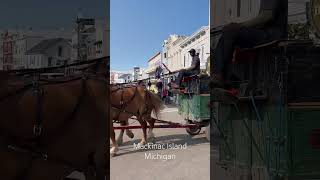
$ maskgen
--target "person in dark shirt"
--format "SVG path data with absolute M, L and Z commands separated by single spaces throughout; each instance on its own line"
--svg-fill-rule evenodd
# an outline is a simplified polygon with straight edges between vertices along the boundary
M 183 77 L 194 75 L 196 75 L 200 73 L 200 60 L 196 53 L 195 49 L 191 49 L 189 52 L 192 58 L 192 62 L 190 67 L 186 69 L 183 69 L 179 71 L 179 74 L 177 78 L 175 83 L 171 83 L 171 87 L 174 88 L 180 88 Z
M 223 27 L 222 34 L 217 45 L 213 58 L 212 68 L 211 72 L 214 73 L 211 80 L 211 85 L 214 88 L 225 88 L 225 83 L 230 81 L 231 77 L 230 68 L 232 62 L 232 58 L 235 46 L 242 48 L 249 48 L 278 39 L 284 38 L 285 34 L 286 24 L 286 15 L 287 0 L 261 0 L 260 9 L 259 15 L 255 18 L 251 20 L 241 23 L 232 23 Z

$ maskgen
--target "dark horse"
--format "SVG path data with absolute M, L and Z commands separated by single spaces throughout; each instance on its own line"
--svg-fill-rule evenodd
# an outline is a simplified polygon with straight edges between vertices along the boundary
M 15 180 L 19 179 L 36 180 L 60 180 L 64 178 L 73 171 L 78 170 L 86 173 L 86 177 L 98 180 L 105 180 L 106 152 L 106 121 L 109 111 L 108 104 L 109 84 L 106 82 L 109 75 L 106 70 L 110 58 L 102 58 L 97 60 L 85 71 L 81 75 L 77 75 L 67 80 L 55 81 L 43 81 L 39 80 L 27 82 L 21 77 L 11 75 L 7 72 L 0 72 L 0 112 L 1 116 L 0 123 L 0 180 Z

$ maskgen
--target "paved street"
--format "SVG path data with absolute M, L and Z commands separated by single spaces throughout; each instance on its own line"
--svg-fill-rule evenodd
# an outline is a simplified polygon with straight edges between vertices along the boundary
M 210 164 L 210 144 L 206 139 L 203 130 L 199 135 L 191 137 L 184 129 L 155 129 L 154 131 L 156 138 L 156 143 L 165 145 L 168 143 L 173 143 L 180 149 L 173 149 L 165 148 L 160 150 L 156 149 L 134 149 L 134 143 L 139 143 L 142 133 L 140 129 L 133 131 L 135 135 L 134 139 L 130 139 L 124 134 L 124 143 L 120 148 L 117 157 L 111 157 L 111 180 L 164 180 L 162 179 L 170 180 L 209 180 L 210 174 L 209 166 Z M 175 107 L 167 107 L 162 111 L 160 119 L 183 123 L 185 121 L 179 116 Z M 154 155 L 156 157 L 162 157 L 162 159 L 156 158 L 151 159 L 149 155 Z M 130 124 L 139 124 L 134 121 L 130 121 Z M 182 145 L 186 146 L 185 150 Z

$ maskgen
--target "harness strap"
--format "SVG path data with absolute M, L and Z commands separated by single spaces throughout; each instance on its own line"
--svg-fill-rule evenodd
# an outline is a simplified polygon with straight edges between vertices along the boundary
M 136 96 L 138 89 L 138 87 L 135 87 L 135 91 L 133 96 L 126 102 L 124 102 L 123 97 L 125 89 L 126 88 L 120 88 L 121 90 L 121 96 L 120 103 L 120 107 L 116 107 L 119 105 L 112 105 L 111 104 L 112 108 L 119 110 L 119 112 L 116 117 L 116 118 L 113 119 L 118 120 L 121 114 L 121 113 L 125 112 L 123 113 L 128 113 L 133 115 L 137 115 L 139 113 L 134 113 L 127 111 L 126 112 L 126 107 L 133 101 Z
M 78 80 L 82 78 L 77 78 L 70 80 L 62 82 L 50 82 L 39 84 L 39 78 L 34 80 L 32 84 L 28 84 L 16 91 L 12 93 L 10 93 L 3 97 L 0 97 L 0 102 L 6 100 L 6 99 L 17 95 L 23 93 L 31 88 L 33 88 L 34 95 L 36 96 L 37 104 L 37 109 L 36 120 L 33 131 L 35 138 L 32 138 L 32 142 L 25 147 L 24 146 L 14 145 L 14 143 L 4 143 L 7 144 L 3 147 L 8 151 L 11 151 L 19 153 L 26 153 L 31 155 L 30 166 L 26 167 L 22 175 L 23 179 L 32 166 L 33 160 L 36 159 L 49 160 L 56 163 L 61 164 L 69 168 L 75 169 L 75 166 L 71 163 L 59 158 L 53 157 L 48 157 L 47 153 L 43 153 L 46 151 L 39 150 L 40 145 L 40 137 L 42 133 L 43 117 L 42 118 L 43 112 L 43 106 L 42 108 L 43 100 L 43 91 L 41 85 L 66 83 L 72 81 Z M 85 91 L 87 77 L 83 75 L 82 80 L 82 93 L 80 96 L 78 101 L 70 115 L 66 120 L 63 124 L 71 125 L 69 119 L 76 119 L 73 118 L 79 107 L 82 101 Z M 61 131 L 54 133 L 61 136 Z M 83 170 L 82 168 L 76 167 L 79 170 Z M 53 139 L 58 139 L 55 135 Z M 36 143 L 36 146 L 33 144 Z M 50 144 L 52 143 L 47 143 Z
M 59 158 L 55 157 L 48 157 L 48 154 L 40 148 L 42 148 L 40 142 L 41 131 L 33 140 L 36 144 L 35 146 L 27 147 L 22 147 L 12 144 L 8 144 L 6 147 L 7 150 L 19 153 L 23 153 L 30 154 L 31 156 L 30 162 L 28 167 L 25 168 L 21 174 L 21 177 L 25 177 L 30 169 L 32 168 L 32 164 L 34 159 L 38 159 L 53 162 L 58 164 L 62 164 L 67 167 L 70 168 L 75 168 L 82 171 L 81 167 L 76 167 L 71 163 Z M 36 125 L 34 126 L 39 125 L 42 129 L 42 125 L 43 119 L 41 115 L 42 115 L 42 107 L 41 109 L 42 103 L 42 95 L 44 94 L 40 94 L 41 91 L 34 91 L 37 96 L 38 104 L 38 108 Z M 82 93 L 79 97 L 79 99 L 71 114 L 67 116 L 66 121 L 64 122 L 66 122 L 73 117 L 76 112 L 82 101 L 85 87 L 86 83 L 86 79 L 84 78 L 83 77 L 82 84 Z M 41 88 L 34 85 L 35 89 L 33 90 L 38 90 Z M 48 139 L 48 144 L 52 144 L 52 140 Z M 53 134 L 55 139 L 58 139 L 55 134 Z M 61 135 L 61 133 L 59 130 L 59 135 Z

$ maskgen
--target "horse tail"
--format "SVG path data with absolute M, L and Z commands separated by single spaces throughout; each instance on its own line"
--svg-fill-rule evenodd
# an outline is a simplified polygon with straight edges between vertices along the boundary
M 149 98 L 150 96 L 150 101 L 152 105 L 152 110 L 153 110 L 155 114 L 157 119 L 158 119 L 159 115 L 161 110 L 164 109 L 164 105 L 162 100 L 161 100 L 159 96 L 153 93 L 148 90 L 146 90 L 146 92 L 148 96 Z

